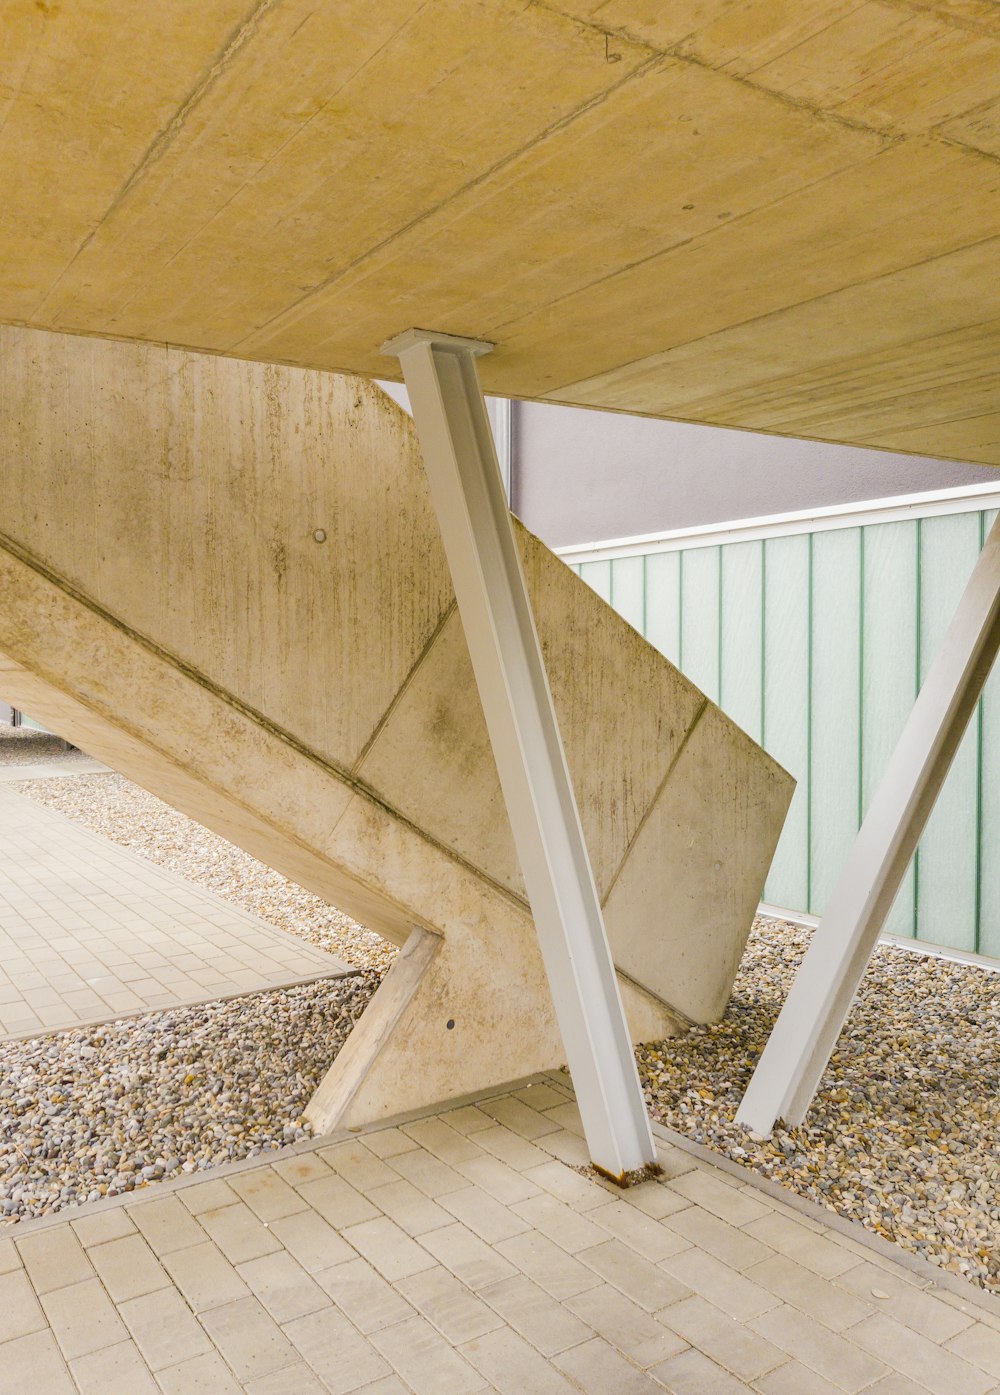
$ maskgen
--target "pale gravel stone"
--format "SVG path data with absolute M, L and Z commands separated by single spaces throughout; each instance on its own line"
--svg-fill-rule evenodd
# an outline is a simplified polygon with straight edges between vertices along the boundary
M 225 1001 L 171 1009 L 24 1041 L 4 1043 L 0 1049 L 0 1211 L 6 1223 L 50 1213 L 105 1196 L 138 1193 L 158 1182 L 238 1159 L 262 1156 L 312 1135 L 303 1115 L 305 1105 L 379 983 L 377 973 L 327 979 Z
M 756 1139 L 734 1124 L 735 1112 L 812 933 L 804 927 L 762 917 L 756 921 L 723 1021 L 636 1050 L 646 1095 L 655 1117 L 675 1130 L 988 1290 L 1000 1293 L 1000 1088 L 1000 975 L 981 968 L 920 955 L 893 946 L 879 945 L 804 1127 L 787 1130 L 779 1126 L 769 1142 Z

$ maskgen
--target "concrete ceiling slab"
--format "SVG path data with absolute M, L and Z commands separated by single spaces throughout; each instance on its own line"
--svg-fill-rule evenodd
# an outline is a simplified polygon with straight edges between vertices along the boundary
M 383 376 L 394 371 L 377 346 L 411 324 L 497 341 L 480 370 L 490 392 L 1000 464 L 1000 404 L 994 367 L 1000 342 L 1000 10 L 988 0 L 543 0 L 336 0 L 206 0 L 127 8 L 106 0 L 6 0 L 0 70 L 0 321 L 179 345 L 264 360 Z

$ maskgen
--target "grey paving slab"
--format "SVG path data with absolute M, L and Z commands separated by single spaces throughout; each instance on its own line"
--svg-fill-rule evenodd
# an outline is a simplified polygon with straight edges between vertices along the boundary
M 491 1390 L 513 1395 L 837 1395 L 871 1390 L 886 1395 L 994 1395 L 1000 1367 L 1000 1307 L 968 1302 L 880 1256 L 875 1270 L 856 1234 L 841 1236 L 804 1222 L 800 1229 L 822 1243 L 819 1272 L 804 1265 L 802 1235 L 789 1229 L 782 1202 L 761 1191 L 731 1199 L 732 1179 L 709 1163 L 694 1160 L 683 1213 L 651 1203 L 649 1187 L 677 1197 L 666 1183 L 649 1183 L 631 1224 L 625 1195 L 549 1156 L 528 1168 L 536 1196 L 510 1202 L 522 1230 L 508 1235 L 486 1187 L 444 1188 L 438 1203 L 408 1179 L 386 1183 L 386 1163 L 409 1158 L 412 1176 L 441 1180 L 437 1170 L 466 1165 L 442 1114 L 420 1126 L 371 1131 L 333 1148 L 323 1141 L 259 1165 L 223 1169 L 216 1175 L 16 1230 L 5 1243 L 0 1334 L 0 1395 L 148 1395 L 472 1395 Z M 529 1162 L 517 1139 L 543 1150 L 561 1137 L 495 1100 L 490 1106 L 492 1156 Z M 688 1216 L 684 1250 L 675 1251 L 677 1215 Z M 487 1218 L 473 1228 L 473 1201 Z
M 116 845 L 58 813 L 17 794 L 0 783 L 0 823 L 4 830 L 4 857 L 0 875 L 0 1040 L 64 1029 L 145 1011 L 200 1002 L 347 972 L 349 967 L 333 956 Z

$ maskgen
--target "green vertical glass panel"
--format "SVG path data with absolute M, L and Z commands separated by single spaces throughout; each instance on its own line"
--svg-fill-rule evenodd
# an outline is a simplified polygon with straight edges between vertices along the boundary
M 809 537 L 803 536 L 766 539 L 764 546 L 764 746 L 796 779 L 798 783 L 765 887 L 764 900 L 789 909 L 805 911 L 808 903 L 809 638 L 810 583 Z
M 611 603 L 617 612 L 642 634 L 644 627 L 644 558 L 640 556 L 615 559 L 611 565 Z
M 647 639 L 675 665 L 679 663 L 680 643 L 680 582 L 681 552 L 676 551 L 649 555 L 646 558 L 646 608 L 645 632 Z
M 721 604 L 722 626 L 720 653 L 720 705 L 737 724 L 757 741 L 761 739 L 762 727 L 763 543 L 756 541 L 722 547 L 722 589 Z
M 979 952 L 1000 959 L 1000 661 L 998 661 L 985 687 L 982 703 L 981 765 L 980 776 L 979 882 L 980 905 Z M 983 538 L 988 534 L 997 517 L 997 510 L 986 511 L 983 520 Z
M 864 577 L 863 586 L 862 783 L 861 798 L 863 811 L 867 811 L 914 704 L 916 693 L 917 629 L 917 525 L 914 521 L 869 526 L 863 530 Z M 915 881 L 912 865 L 908 870 L 886 922 L 885 929 L 896 935 L 913 936 Z
M 580 577 L 599 595 L 606 601 L 610 603 L 611 595 L 611 571 L 612 563 L 608 561 L 597 561 L 580 564 Z
M 855 528 L 816 533 L 813 538 L 812 675 L 811 719 L 810 912 L 821 915 L 851 849 L 858 828 L 861 707 L 861 530 Z
M 710 698 L 717 703 L 719 695 L 719 547 L 693 549 L 684 554 L 681 623 L 681 652 L 683 672 Z
M 976 938 L 978 846 L 978 748 L 977 720 L 975 716 L 956 756 L 920 843 L 917 888 L 917 938 L 966 950 L 975 950 Z M 921 682 L 925 679 L 943 639 L 980 550 L 980 517 L 976 512 L 921 520 L 921 575 Z

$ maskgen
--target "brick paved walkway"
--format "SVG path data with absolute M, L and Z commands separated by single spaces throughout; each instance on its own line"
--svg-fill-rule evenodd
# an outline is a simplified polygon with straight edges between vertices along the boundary
M 22 1226 L 0 1242 L 0 1395 L 470 1395 L 485 1390 L 520 1395 L 732 1395 L 749 1390 L 764 1395 L 985 1395 L 1000 1390 L 1000 1305 L 986 1311 L 875 1252 L 669 1144 L 662 1148 L 666 1177 L 623 1194 L 581 1175 L 570 1166 L 585 1159 L 575 1107 L 558 1075 L 541 1084 L 438 1116 L 283 1155 L 280 1159 L 121 1204 L 85 1208 L 76 1220 Z
M 197 1002 L 347 970 L 341 961 L 106 840 L 57 813 L 0 786 L 0 828 L 4 847 L 0 870 L 0 1038 L 65 1028 L 142 1010 Z

